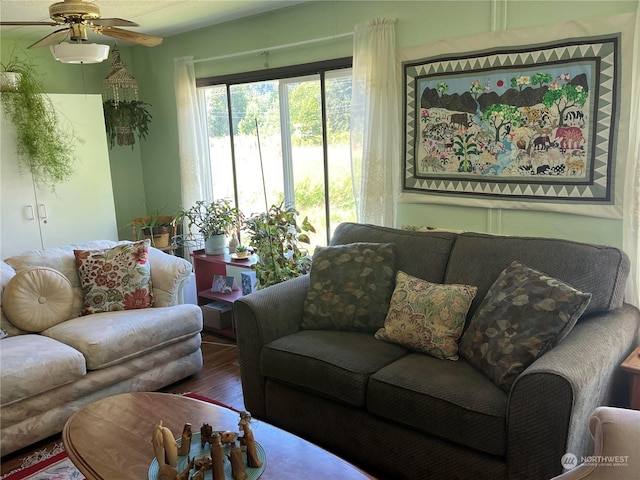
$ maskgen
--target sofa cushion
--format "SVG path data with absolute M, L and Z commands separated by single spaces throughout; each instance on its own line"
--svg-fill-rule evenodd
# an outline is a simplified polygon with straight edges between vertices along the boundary
M 0 261 L 0 307 L 2 304 L 2 297 L 5 287 L 16 273 L 14 269 L 10 265 L 3 261 Z M 14 325 L 9 321 L 4 312 L 3 307 L 0 311 L 0 330 L 6 334 L 3 338 L 10 336 L 24 334 L 25 332 Z
M 202 331 L 202 315 L 199 307 L 189 304 L 169 307 L 98 313 L 72 319 L 45 330 L 42 334 L 73 347 L 84 355 L 88 371 L 109 367 L 161 348 Z
M 580 292 L 567 284 L 528 267 L 516 261 L 503 271 L 490 289 L 471 321 L 460 342 L 460 352 L 468 361 L 491 379 L 494 383 L 507 392 L 519 374 L 536 359 L 562 340 L 571 330 L 591 299 L 591 294 Z
M 4 289 L 10 280 L 14 277 L 16 273 L 13 267 L 12 267 L 4 261 L 0 261 L 0 299 L 1 297 L 1 293 Z
M 0 383 L 1 387 L 0 392 L 1 403 L 3 407 L 17 401 L 22 400 L 73 382 L 83 377 L 86 373 L 85 361 L 83 356 L 80 352 L 69 346 L 41 335 L 27 334 L 4 338 L 0 350 Z
M 584 313 L 620 308 L 623 303 L 626 282 L 629 274 L 630 264 L 628 256 L 618 248 L 576 242 L 558 239 L 498 236 L 476 233 L 464 233 L 459 235 L 452 250 L 444 283 L 457 283 L 478 286 L 478 292 L 470 310 L 469 319 L 473 315 L 497 277 L 512 261 L 517 260 L 526 265 L 563 281 L 584 292 L 592 292 L 592 299 Z
M 395 248 L 394 244 L 355 243 L 330 247 L 316 247 L 310 272 L 309 287 L 305 301 L 301 328 L 306 329 L 326 329 L 374 332 L 384 324 L 394 286 L 395 268 Z
M 475 285 L 474 283 L 462 282 L 445 282 L 444 278 L 451 249 L 457 235 L 453 233 L 443 232 L 414 232 L 372 225 L 345 222 L 339 225 L 331 238 L 330 245 L 336 245 L 359 242 L 393 243 L 396 247 L 396 269 L 434 283 L 457 283 Z
M 71 283 L 74 291 L 74 299 L 71 318 L 79 316 L 81 312 L 83 296 L 79 278 L 78 277 L 75 259 L 73 252 L 74 249 L 101 249 L 113 247 L 118 242 L 107 240 L 97 240 L 59 247 L 52 247 L 44 249 L 27 251 L 17 255 L 5 259 L 5 262 L 18 271 L 28 267 L 41 266 L 49 267 L 59 271 L 67 277 Z M 122 243 L 129 243 L 124 241 Z
M 464 285 L 454 285 L 434 284 L 399 271 L 396 276 L 396 285 L 393 293 L 389 310 L 384 326 L 376 332 L 375 338 L 400 344 L 410 349 L 423 352 L 442 359 L 458 360 L 458 340 L 463 330 L 468 309 L 477 291 L 476 287 Z
M 371 376 L 367 390 L 367 410 L 374 414 L 424 432 L 494 455 L 503 456 L 506 452 L 506 417 L 508 396 L 462 358 L 456 362 L 445 362 L 421 353 L 412 353 L 382 368 Z
M 39 332 L 66 320 L 69 316 L 73 305 L 73 292 L 71 284 L 65 276 L 56 270 L 46 267 L 30 267 L 19 272 L 10 280 L 4 290 L 2 307 L 9 320 L 17 327 L 28 332 Z
M 99 250 L 74 250 L 78 272 L 84 295 L 82 315 L 102 312 L 146 308 L 152 305 L 152 292 L 150 268 L 148 260 L 149 256 L 150 240 L 146 239 L 141 241 Z
M 375 340 L 371 334 L 359 332 L 343 332 L 327 330 L 307 330 L 282 337 L 265 345 L 261 355 L 260 369 L 263 376 L 288 383 L 350 405 L 361 407 L 365 405 L 365 394 L 370 375 L 397 359 L 407 354 L 407 350 L 400 346 Z

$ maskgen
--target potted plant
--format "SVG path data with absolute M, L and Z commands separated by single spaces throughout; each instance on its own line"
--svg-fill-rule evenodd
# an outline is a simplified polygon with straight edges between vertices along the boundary
M 150 238 L 151 245 L 159 249 L 165 249 L 169 246 L 171 241 L 172 225 L 174 218 L 170 216 L 155 214 L 149 216 L 133 218 L 131 224 L 136 231 L 135 238 L 142 239 Z
M 188 209 L 181 209 L 177 214 L 177 220 L 187 220 L 187 230 L 191 231 L 192 227 L 196 227 L 205 242 L 205 253 L 208 255 L 215 255 L 225 253 L 226 246 L 227 242 L 226 235 L 240 226 L 243 220 L 243 214 L 227 199 L 221 199 L 208 203 L 202 200 L 198 201 Z
M 307 273 L 312 265 L 308 250 L 301 245 L 310 243 L 308 232 L 315 232 L 315 228 L 311 225 L 306 217 L 300 226 L 297 222 L 298 213 L 294 207 L 286 207 L 281 204 L 271 206 L 267 213 L 256 214 L 246 220 L 245 226 L 250 235 L 250 245 L 257 252 L 259 260 L 253 267 L 256 272 L 257 284 L 258 288 L 264 288 Z
M 244 245 L 238 245 L 235 250 L 236 258 L 241 259 L 248 258 L 250 254 L 248 247 Z
M 30 171 L 36 184 L 47 185 L 54 191 L 56 184 L 66 181 L 72 175 L 75 158 L 75 145 L 79 142 L 70 124 L 66 128 L 60 121 L 55 107 L 46 94 L 38 78 L 36 67 L 28 57 L 22 58 L 12 56 L 9 62 L 0 64 L 3 79 L 8 81 L 0 93 L 3 111 L 15 126 L 17 139 L 17 151 L 19 159 Z
M 22 62 L 18 62 L 17 59 L 12 58 L 8 63 L 0 63 L 0 92 L 16 92 L 18 89 L 24 67 L 22 66 Z
M 129 145 L 133 148 L 136 136 L 141 140 L 146 138 L 152 116 L 146 108 L 151 105 L 138 100 L 118 100 L 110 99 L 103 102 L 106 132 L 110 148 L 114 147 L 116 143 L 120 146 Z

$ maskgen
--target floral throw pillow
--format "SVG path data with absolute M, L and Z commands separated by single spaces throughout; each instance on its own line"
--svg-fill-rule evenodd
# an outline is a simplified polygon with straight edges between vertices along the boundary
M 97 250 L 74 250 L 77 269 L 84 295 L 82 315 L 110 311 L 146 308 L 152 306 L 152 290 L 149 260 L 149 253 L 150 241 L 147 239 L 137 242 L 119 245 L 109 249 Z
M 452 284 L 435 284 L 398 271 L 396 278 L 396 285 L 392 296 L 389 310 L 383 327 L 376 332 L 375 338 L 393 343 L 443 359 L 458 360 L 458 340 L 462 333 L 468 311 L 477 291 L 477 287 L 473 286 Z
M 394 286 L 395 266 L 395 245 L 390 243 L 353 243 L 342 245 L 316 248 L 310 272 L 309 287 L 305 300 L 302 324 L 302 329 L 326 329 L 360 331 L 373 333 L 384 324 Z
M 565 283 L 515 261 L 505 269 L 491 287 L 470 322 L 460 341 L 460 354 L 486 375 L 507 393 L 519 374 L 539 357 L 561 341 L 571 330 L 590 302 L 591 294 L 582 292 Z

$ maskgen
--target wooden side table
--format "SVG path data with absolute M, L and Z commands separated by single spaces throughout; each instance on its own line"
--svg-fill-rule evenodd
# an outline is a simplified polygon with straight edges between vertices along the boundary
M 628 372 L 632 375 L 632 381 L 630 397 L 630 408 L 637 410 L 640 410 L 640 347 L 636 347 L 624 361 L 621 365 L 622 369 Z

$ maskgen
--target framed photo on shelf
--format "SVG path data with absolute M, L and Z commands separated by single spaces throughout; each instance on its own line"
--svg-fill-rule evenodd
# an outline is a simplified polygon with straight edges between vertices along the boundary
M 221 293 L 230 294 L 234 290 L 238 290 L 238 287 L 233 276 L 219 275 L 213 275 L 213 282 L 211 291 L 215 293 Z

